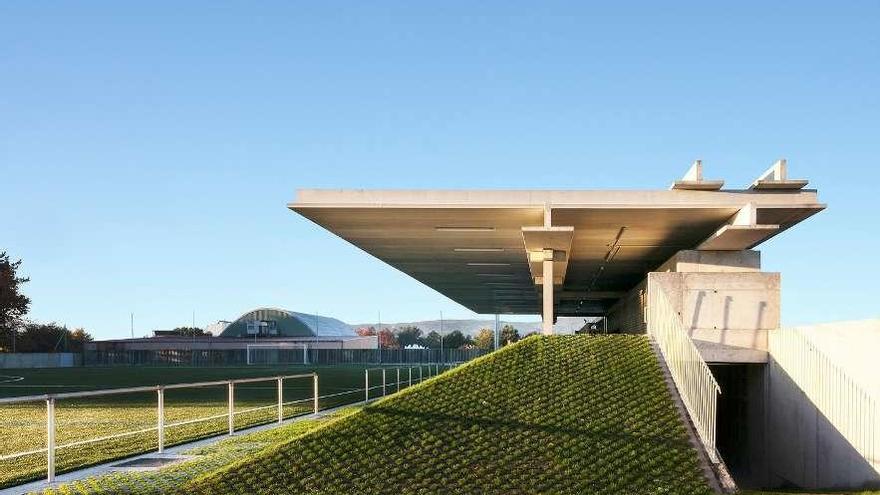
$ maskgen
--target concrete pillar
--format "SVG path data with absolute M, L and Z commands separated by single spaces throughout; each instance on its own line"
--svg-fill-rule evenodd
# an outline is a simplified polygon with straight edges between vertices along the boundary
M 545 335 L 553 335 L 553 322 L 554 318 L 553 303 L 554 280 L 553 271 L 553 261 L 551 256 L 549 260 L 545 258 L 543 262 L 543 310 L 542 314 L 543 318 L 542 333 Z

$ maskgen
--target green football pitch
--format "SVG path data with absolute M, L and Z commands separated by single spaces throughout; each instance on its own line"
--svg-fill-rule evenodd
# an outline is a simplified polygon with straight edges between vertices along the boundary
M 0 397 L 10 397 L 96 390 L 302 374 L 316 372 L 319 378 L 320 409 L 324 409 L 364 401 L 364 365 L 359 366 L 203 368 L 168 367 L 116 368 L 11 369 L 0 370 Z M 58 473 L 157 449 L 158 444 L 157 421 L 157 393 L 152 391 L 117 395 L 57 400 L 55 409 L 56 421 L 56 467 Z M 46 475 L 46 452 L 41 451 L 26 455 L 16 455 L 45 448 L 47 436 L 45 400 L 26 403 L 0 405 L 0 488 L 42 478 Z M 228 386 L 223 384 L 208 387 L 165 390 L 165 424 L 186 423 L 165 428 L 165 445 L 169 446 L 224 433 L 228 430 Z M 239 429 L 277 420 L 277 381 L 235 384 L 235 428 Z M 283 414 L 285 418 L 312 412 L 313 383 L 311 378 L 285 380 L 283 390 Z M 371 371 L 371 398 L 382 396 L 380 371 Z M 397 391 L 397 371 L 390 367 L 387 371 L 387 393 Z M 410 384 L 408 368 L 401 370 L 401 388 Z M 423 366 L 421 376 L 427 378 L 435 369 Z M 414 384 L 420 375 L 417 367 L 412 370 Z M 115 437 L 97 441 L 92 440 L 111 436 Z M 202 418 L 212 419 L 190 422 Z

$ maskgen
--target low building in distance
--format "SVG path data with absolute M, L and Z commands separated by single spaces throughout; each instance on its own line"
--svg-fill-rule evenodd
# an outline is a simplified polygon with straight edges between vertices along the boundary
M 231 321 L 221 321 L 206 328 L 212 335 L 183 335 L 179 332 L 168 330 L 158 330 L 154 332 L 154 337 L 97 341 L 86 344 L 86 351 L 158 351 L 245 350 L 252 344 L 302 345 L 310 349 L 378 349 L 378 340 L 377 336 L 359 336 L 351 326 L 335 318 L 302 313 L 276 308 L 256 308 Z

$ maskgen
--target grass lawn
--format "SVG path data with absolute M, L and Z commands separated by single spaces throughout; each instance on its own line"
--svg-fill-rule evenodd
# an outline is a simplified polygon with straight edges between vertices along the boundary
M 234 464 L 185 484 L 172 493 L 199 494 L 251 493 L 256 494 L 478 494 L 707 494 L 711 493 L 645 336 L 557 336 L 529 338 L 374 404 L 311 433 L 245 457 Z
M 322 409 L 363 400 L 364 372 L 362 366 L 325 366 L 316 368 L 295 366 L 283 368 L 248 367 L 244 368 L 89 368 L 2 370 L 0 397 L 139 386 L 296 374 L 318 371 L 321 396 L 336 395 L 320 401 Z M 156 393 L 149 392 L 84 399 L 59 400 L 56 405 L 57 446 L 114 434 L 154 428 L 157 422 Z M 46 439 L 46 415 L 44 402 L 0 406 L 0 456 L 44 448 Z M 157 449 L 157 431 L 146 431 L 127 436 L 56 450 L 56 466 L 59 473 L 86 466 Z M 227 389 L 224 385 L 197 389 L 169 390 L 165 393 L 166 423 L 227 414 Z M 0 460 L 0 488 L 45 477 L 46 454 L 41 452 L 12 459 Z M 170 446 L 225 432 L 228 419 L 221 417 L 166 429 L 166 445 Z M 277 386 L 274 382 L 235 385 L 236 411 L 277 404 Z M 284 401 L 305 400 L 284 407 L 285 418 L 312 411 L 312 383 L 309 378 L 285 381 Z M 236 429 L 277 420 L 277 409 L 270 407 L 235 415 Z M 373 372 L 370 379 L 380 384 L 381 374 Z M 396 376 L 388 375 L 388 381 L 396 380 Z M 374 390 L 372 395 L 381 394 L 381 390 Z
M 249 434 L 237 435 L 208 446 L 188 450 L 182 453 L 195 458 L 154 471 L 140 472 L 120 472 L 94 477 L 60 486 L 56 489 L 43 491 L 44 495 L 82 495 L 86 494 L 99 495 L 124 493 L 142 495 L 158 495 L 170 491 L 203 474 L 230 464 L 243 457 L 255 454 L 269 447 L 303 435 L 332 420 L 347 416 L 356 411 L 356 406 L 340 410 L 319 419 L 305 419 L 280 427 Z

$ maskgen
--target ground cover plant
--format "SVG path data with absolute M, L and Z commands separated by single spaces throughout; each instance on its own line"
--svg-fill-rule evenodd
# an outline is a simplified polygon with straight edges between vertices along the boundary
M 542 493 L 577 494 L 711 494 L 646 336 L 559 336 L 533 337 L 364 408 L 357 413 L 304 436 L 260 452 L 182 486 L 176 493 L 201 494 L 253 493 L 258 494 L 509 494 Z
M 0 383 L 0 396 L 14 396 L 86 390 L 296 374 L 310 372 L 313 368 L 298 366 L 283 368 L 248 367 L 244 368 L 85 368 L 18 370 L 3 370 L 6 383 Z M 154 428 L 157 421 L 156 394 L 143 393 L 60 401 L 56 404 L 57 444 L 61 445 L 114 434 Z M 45 402 L 0 406 L 0 456 L 44 448 L 46 439 Z M 157 431 L 147 431 L 123 437 L 59 449 L 55 455 L 58 473 L 157 449 Z M 199 389 L 167 390 L 165 398 L 167 423 L 227 414 L 227 390 L 224 385 Z M 361 366 L 324 366 L 313 369 L 319 374 L 320 394 L 334 396 L 321 400 L 321 408 L 328 408 L 363 400 L 364 372 Z M 40 452 L 15 459 L 0 460 L 0 488 L 45 477 L 46 453 Z M 274 381 L 236 385 L 236 411 L 277 404 L 277 389 Z M 226 432 L 227 418 L 220 418 L 166 429 L 166 445 L 170 446 Z M 277 420 L 277 411 L 273 406 L 235 416 L 236 429 Z M 311 379 L 285 381 L 284 401 L 312 398 Z M 289 417 L 310 412 L 313 408 L 310 400 L 285 406 L 284 416 Z M 372 395 L 381 394 L 381 390 L 374 390 Z
M 156 495 L 166 493 L 176 488 L 202 474 L 232 463 L 240 458 L 252 455 L 266 448 L 305 434 L 316 429 L 327 422 L 347 416 L 356 411 L 356 407 L 350 407 L 328 413 L 318 418 L 304 418 L 292 423 L 258 432 L 241 434 L 208 445 L 185 450 L 182 454 L 193 458 L 155 471 L 136 471 L 116 472 L 84 479 L 40 492 L 44 495 L 100 495 L 125 493 L 135 495 Z

